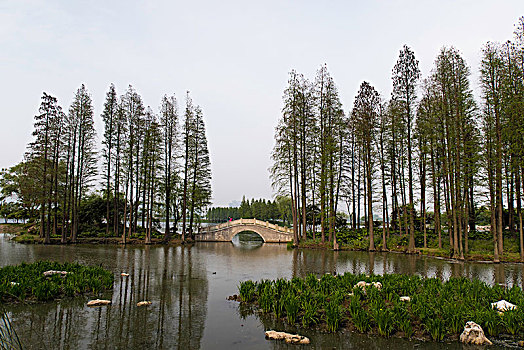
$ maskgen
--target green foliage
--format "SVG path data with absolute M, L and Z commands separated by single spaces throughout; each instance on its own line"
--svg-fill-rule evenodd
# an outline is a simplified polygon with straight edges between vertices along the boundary
M 283 303 L 286 311 L 288 321 L 290 324 L 294 324 L 299 310 L 299 300 L 294 294 L 290 293 L 288 293 Z
M 309 299 L 305 299 L 301 306 L 302 311 L 303 309 L 302 321 L 302 325 L 305 327 L 316 324 L 319 322 L 318 311 L 317 303 L 313 300 Z
M 113 273 L 100 267 L 83 266 L 76 263 L 63 263 L 44 261 L 40 261 L 31 264 L 23 263 L 17 266 L 7 266 L 0 269 L 0 300 L 7 302 L 15 300 L 29 300 L 44 301 L 53 300 L 65 296 L 72 296 L 84 294 L 91 294 L 96 295 L 102 292 L 113 289 Z M 64 276 L 56 275 L 45 277 L 43 273 L 48 270 L 67 271 L 68 274 Z
M 340 322 L 342 318 L 342 310 L 338 301 L 339 300 L 332 300 L 327 304 L 326 311 L 326 320 L 327 326 L 329 331 L 334 332 L 338 330 Z
M 518 334 L 523 327 L 524 319 L 522 315 L 522 311 L 517 309 L 508 310 L 503 313 L 502 322 L 505 328 L 510 334 L 514 335 Z
M 248 280 L 248 281 L 241 282 L 239 288 L 239 294 L 242 300 L 246 302 L 250 302 L 252 300 L 255 293 L 255 283 L 252 281 Z
M 351 312 L 351 316 L 354 324 L 358 331 L 362 333 L 364 333 L 368 332 L 371 328 L 371 322 L 369 314 L 364 310 L 363 309 L 359 309 L 354 312 Z
M 425 325 L 426 330 L 427 330 L 431 337 L 434 341 L 442 341 L 446 333 L 445 330 L 445 325 L 443 320 L 439 317 L 434 317 L 432 318 L 427 318 Z
M 480 324 L 490 336 L 506 333 L 517 335 L 523 331 L 524 318 L 519 311 L 506 311 L 502 317 L 491 307 L 491 303 L 503 298 L 517 305 L 517 310 L 524 306 L 524 293 L 520 287 L 505 288 L 498 285 L 490 286 L 481 281 L 462 278 L 452 278 L 444 282 L 438 279 L 396 274 L 367 276 L 363 274 L 357 275 L 347 273 L 336 276 L 327 274 L 319 278 L 311 274 L 302 279 L 296 277 L 290 280 L 278 279 L 273 281 L 263 280 L 259 282 L 247 281 L 241 283 L 239 289 L 243 301 L 255 303 L 265 312 L 273 312 L 276 317 L 281 319 L 287 317 L 288 322 L 292 324 L 299 322 L 304 327 L 319 325 L 328 331 L 335 332 L 340 328 L 346 316 L 359 332 L 364 333 L 373 332 L 389 338 L 396 332 L 410 339 L 416 331 L 418 335 L 424 333 L 436 341 L 442 341 L 447 336 L 458 336 L 462 331 L 465 323 L 470 320 Z M 381 290 L 370 286 L 365 289 L 353 287 L 360 281 L 382 283 Z M 400 301 L 400 296 L 410 296 L 412 301 Z
M 388 338 L 394 329 L 394 323 L 393 314 L 392 310 L 388 309 L 384 307 L 379 309 L 374 316 L 375 321 L 376 325 L 377 323 L 379 334 Z

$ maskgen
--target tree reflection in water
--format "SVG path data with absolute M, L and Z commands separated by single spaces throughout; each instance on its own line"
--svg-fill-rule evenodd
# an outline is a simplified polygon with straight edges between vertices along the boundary
M 105 298 L 112 299 L 112 305 L 107 307 L 87 308 L 84 299 L 63 300 L 57 303 L 52 303 L 29 305 L 17 305 L 12 308 L 13 318 L 24 344 L 29 344 L 30 348 L 53 349 L 78 349 L 82 348 L 99 349 L 198 349 L 202 338 L 207 308 L 208 283 L 205 272 L 201 264 L 193 264 L 192 249 L 179 247 L 173 248 L 166 247 L 158 248 L 145 247 L 141 249 L 119 249 L 116 258 L 115 281 L 113 293 L 104 295 Z M 136 303 L 143 300 L 152 300 L 152 305 L 145 307 L 137 307 Z M 129 273 L 130 277 L 120 277 L 120 270 Z

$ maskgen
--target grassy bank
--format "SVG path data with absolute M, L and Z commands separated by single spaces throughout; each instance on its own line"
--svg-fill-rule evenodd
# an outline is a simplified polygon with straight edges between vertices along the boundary
M 77 238 L 77 240 L 74 244 L 103 244 L 118 245 L 123 243 L 121 237 L 81 237 L 83 236 Z M 37 235 L 33 235 L 25 233 L 16 236 L 12 238 L 12 241 L 19 243 L 28 244 L 44 244 L 44 239 Z M 135 245 L 141 245 L 145 244 L 143 238 L 126 238 L 126 244 Z M 51 237 L 49 244 L 54 245 L 58 245 L 62 244 L 60 237 Z M 183 244 L 183 241 L 180 239 L 171 239 L 167 244 L 170 245 L 178 245 Z M 152 238 L 151 245 L 158 244 L 166 244 L 161 238 Z M 72 244 L 74 243 L 68 241 L 64 244 Z
M 524 334 L 524 293 L 520 287 L 504 288 L 498 285 L 492 287 L 478 280 L 471 281 L 464 278 L 452 278 L 445 282 L 435 278 L 424 279 L 417 276 L 398 275 L 370 276 L 346 273 L 342 276 L 323 275 L 321 279 L 309 274 L 305 279 L 300 278 L 241 282 L 239 288 L 239 294 L 243 304 L 255 306 L 260 312 L 285 322 L 292 327 L 315 328 L 325 331 L 333 332 L 343 329 L 388 337 L 414 338 L 437 341 L 457 339 L 467 321 L 474 321 L 482 326 L 488 337 L 495 338 L 507 334 L 514 338 Z M 507 311 L 502 315 L 491 308 L 491 303 L 504 299 L 516 305 L 518 309 Z M 360 281 L 382 283 L 382 289 L 370 286 L 363 288 L 354 286 Z M 411 301 L 400 301 L 400 296 L 409 296 Z
M 491 261 L 494 259 L 493 250 L 493 242 L 489 239 L 477 238 L 468 240 L 468 252 L 464 254 L 464 259 L 470 261 Z M 453 253 L 446 236 L 442 238 L 442 248 L 438 248 L 438 243 L 437 239 L 433 237 L 429 237 L 427 241 L 427 248 L 422 248 L 422 244 L 417 244 L 416 250 L 417 254 L 446 258 L 452 258 Z M 390 251 L 402 253 L 407 253 L 408 249 L 408 235 L 391 235 L 387 241 L 387 249 L 384 250 L 381 237 L 375 238 L 375 246 L 377 251 Z M 518 239 L 514 237 L 504 237 L 504 253 L 500 255 L 499 259 L 503 262 L 520 262 L 519 245 Z M 339 250 L 356 251 L 368 251 L 369 247 L 369 240 L 366 236 L 350 239 L 338 239 Z M 323 242 L 318 238 L 314 240 L 310 238 L 299 242 L 298 248 L 317 249 L 333 249 L 333 242 Z
M 89 266 L 85 266 L 75 263 L 63 263 L 44 261 L 29 264 L 25 263 L 15 266 L 7 266 L 0 269 L 0 302 L 7 302 L 30 301 L 45 301 L 52 300 L 64 297 L 72 297 L 78 295 L 96 295 L 102 292 L 112 289 L 113 283 L 113 273 L 100 267 Z M 44 276 L 44 272 L 49 270 L 64 271 L 68 273 L 63 276 L 56 274 L 48 277 Z
M 13 242 L 28 244 L 44 244 L 44 239 L 35 234 L 34 224 L 0 224 L 0 233 L 6 233 L 14 235 L 12 238 Z M 122 240 L 120 236 L 105 236 L 105 230 L 103 234 L 82 234 L 78 236 L 76 244 L 121 244 Z M 144 244 L 144 234 L 136 234 L 131 237 L 126 239 L 126 244 Z M 165 244 L 162 233 L 152 237 L 152 244 Z M 57 235 L 51 235 L 50 244 L 61 244 L 61 237 Z M 181 239 L 177 238 L 171 240 L 166 244 L 173 245 L 179 245 L 183 243 Z M 72 244 L 69 241 L 65 244 Z

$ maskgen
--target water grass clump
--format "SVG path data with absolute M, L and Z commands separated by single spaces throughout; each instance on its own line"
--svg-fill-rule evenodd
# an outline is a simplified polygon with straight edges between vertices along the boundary
M 487 336 L 494 338 L 503 335 L 515 338 L 524 336 L 524 292 L 517 286 L 506 288 L 499 285 L 491 286 L 479 280 L 470 280 L 466 278 L 454 278 L 444 281 L 438 279 L 395 274 L 366 276 L 347 273 L 336 276 L 327 274 L 319 278 L 311 274 L 303 278 L 284 279 L 241 282 L 239 287 L 242 303 L 254 305 L 263 315 L 273 317 L 294 327 L 316 328 L 322 331 L 333 332 L 343 328 L 362 333 L 376 334 L 387 337 L 413 338 L 436 341 L 457 340 L 467 321 L 473 321 L 482 326 Z M 500 313 L 493 309 L 490 304 L 503 299 L 516 305 L 517 309 Z M 359 281 L 372 282 L 381 282 L 382 289 L 370 284 L 364 288 L 355 286 Z M 410 296 L 406 301 L 401 301 L 400 296 Z
M 41 261 L 33 263 L 25 263 L 15 266 L 7 266 L 0 269 L 0 302 L 34 301 L 47 301 L 65 297 L 72 297 L 78 295 L 96 295 L 112 289 L 113 285 L 113 273 L 97 266 L 84 266 L 77 263 L 62 263 L 46 261 Z M 67 271 L 66 275 L 56 274 L 48 277 L 44 276 L 44 272 L 49 270 L 62 271 Z

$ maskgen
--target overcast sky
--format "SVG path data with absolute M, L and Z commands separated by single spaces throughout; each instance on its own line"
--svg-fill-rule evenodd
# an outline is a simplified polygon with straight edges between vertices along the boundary
M 194 102 L 202 107 L 205 118 L 212 165 L 214 205 L 226 205 L 243 197 L 273 198 L 268 172 L 274 131 L 282 106 L 282 95 L 290 70 L 295 69 L 312 79 L 321 64 L 326 63 L 338 87 L 345 111 L 349 109 L 361 82 L 367 79 L 385 98 L 391 94 L 391 70 L 403 45 L 408 44 L 414 52 L 426 77 L 441 47 L 452 45 L 461 51 L 473 71 L 473 87 L 477 86 L 480 49 L 485 42 L 510 40 L 518 17 L 524 15 L 524 1 L 284 1 L 280 0 L 246 1 L 46 1 L 0 0 L 0 168 L 8 167 L 20 161 L 31 136 L 33 122 L 43 90 L 55 96 L 66 111 L 77 88 L 84 82 L 93 97 L 97 130 L 102 128 L 100 115 L 108 86 L 113 82 L 121 95 L 130 83 L 142 96 L 145 104 L 157 111 L 162 95 L 176 93 L 181 107 L 185 91 L 190 89 Z

